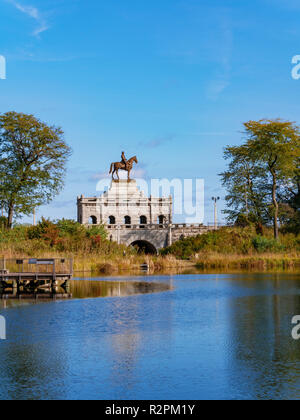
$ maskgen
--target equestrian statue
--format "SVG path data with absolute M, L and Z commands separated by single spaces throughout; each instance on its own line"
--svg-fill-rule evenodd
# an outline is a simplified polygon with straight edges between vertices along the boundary
M 119 170 L 123 170 L 128 172 L 128 181 L 130 181 L 130 174 L 133 168 L 133 163 L 138 163 L 137 157 L 135 156 L 128 160 L 127 160 L 125 156 L 125 152 L 122 152 L 121 158 L 121 162 L 116 162 L 111 164 L 110 171 L 109 173 L 112 174 L 112 179 L 115 180 L 114 175 L 115 174 L 117 175 L 117 179 L 120 180 L 118 172 Z

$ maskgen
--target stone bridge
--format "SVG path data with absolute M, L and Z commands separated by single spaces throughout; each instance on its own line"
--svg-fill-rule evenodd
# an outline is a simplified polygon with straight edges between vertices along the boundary
M 160 225 L 154 224 L 148 225 L 108 225 L 107 227 L 109 239 L 118 243 L 128 246 L 135 246 L 147 253 L 154 254 L 164 247 L 172 245 L 175 242 L 181 239 L 189 237 L 194 237 L 219 228 L 215 226 L 176 224 Z

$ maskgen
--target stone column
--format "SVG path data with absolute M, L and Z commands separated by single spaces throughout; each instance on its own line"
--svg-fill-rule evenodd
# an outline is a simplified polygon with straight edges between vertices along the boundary
M 172 237 L 172 226 L 173 225 L 169 224 L 168 231 L 168 246 L 171 246 L 173 242 Z

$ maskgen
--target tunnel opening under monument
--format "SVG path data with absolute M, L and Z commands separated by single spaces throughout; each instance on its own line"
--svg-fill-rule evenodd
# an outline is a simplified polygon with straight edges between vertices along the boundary
M 153 246 L 150 242 L 142 240 L 139 240 L 132 243 L 131 246 L 137 249 L 139 253 L 143 253 L 147 255 L 155 255 L 157 254 L 157 250 L 154 245 Z

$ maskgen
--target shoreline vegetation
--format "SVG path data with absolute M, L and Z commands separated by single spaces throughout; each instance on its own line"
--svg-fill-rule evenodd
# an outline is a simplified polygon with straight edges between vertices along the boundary
M 273 232 L 272 228 L 263 228 L 263 232 L 257 235 L 257 229 L 254 225 L 246 227 L 225 227 L 217 231 L 210 232 L 206 234 L 191 238 L 184 239 L 163 250 L 162 255 L 172 255 L 185 260 L 188 259 L 193 262 L 198 269 L 245 270 L 254 270 L 264 271 L 276 269 L 282 270 L 287 269 L 300 269 L 300 236 L 290 233 L 280 233 L 278 241 L 273 238 Z
M 13 229 L 7 230 L 3 224 L 0 231 L 0 258 L 12 259 L 29 257 L 46 258 L 61 258 L 72 257 L 74 261 L 74 275 L 85 274 L 109 276 L 133 273 L 141 273 L 141 264 L 148 264 L 150 274 L 160 273 L 173 274 L 181 272 L 190 273 L 196 270 L 201 272 L 219 270 L 226 272 L 244 270 L 265 271 L 300 270 L 300 236 L 290 233 L 280 233 L 279 240 L 275 240 L 272 236 L 272 228 L 264 228 L 263 233 L 258 235 L 255 226 L 241 227 L 227 227 L 195 237 L 185 238 L 162 250 L 159 255 L 146 255 L 133 248 L 129 248 L 108 240 L 104 225 L 87 228 L 72 220 L 61 220 L 54 222 L 44 219 L 36 226 L 16 225 Z
M 228 223 L 233 223 L 235 227 L 228 227 L 191 238 L 184 238 L 163 250 L 156 256 L 146 255 L 137 249 L 108 241 L 105 226 L 92 226 L 88 228 L 71 220 L 59 220 L 55 222 L 43 219 L 36 226 L 16 225 L 15 220 L 25 215 L 30 216 L 41 206 L 50 203 L 64 187 L 67 163 L 72 151 L 66 142 L 61 128 L 44 123 L 31 114 L 8 112 L 0 115 L 0 172 L 1 176 L 0 191 L 0 203 L 4 217 L 0 218 L 0 258 L 23 258 L 27 257 L 48 258 L 54 257 L 58 258 L 73 257 L 75 272 L 110 275 L 141 269 L 141 264 L 147 264 L 151 272 L 198 269 L 203 270 L 294 270 L 300 268 L 300 128 L 295 123 L 279 119 L 244 122 L 243 144 L 236 146 L 227 146 L 224 151 L 224 157 L 227 162 L 227 170 L 219 175 L 227 192 L 225 213 Z

